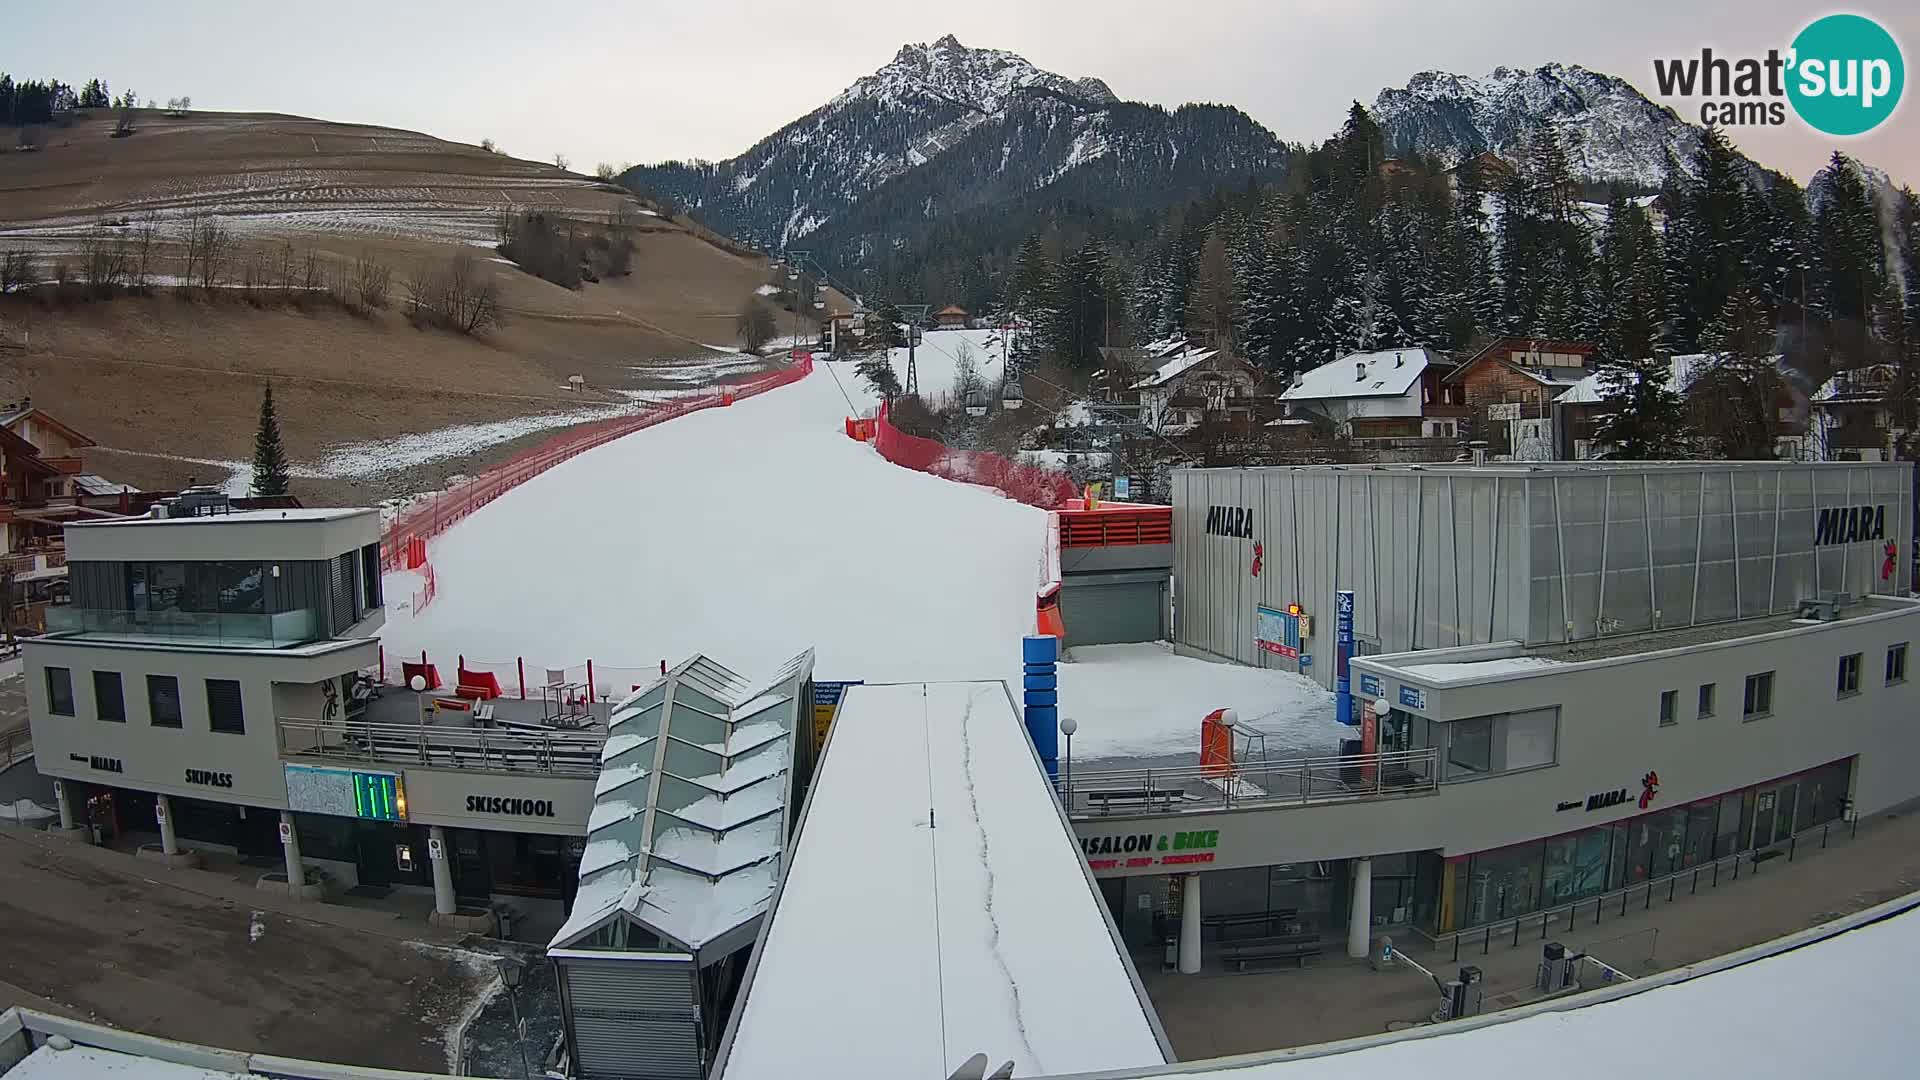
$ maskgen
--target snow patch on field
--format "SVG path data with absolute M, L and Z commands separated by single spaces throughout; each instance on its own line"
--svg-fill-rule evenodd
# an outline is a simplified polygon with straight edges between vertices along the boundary
M 913 353 L 921 398 L 936 406 L 952 400 L 961 356 L 970 355 L 980 376 L 988 387 L 996 387 L 1004 374 L 1005 350 L 1011 346 L 1017 332 L 1007 331 L 1004 344 L 1001 330 L 927 330 Z M 908 348 L 891 349 L 889 359 L 897 375 L 905 383 L 908 367 Z

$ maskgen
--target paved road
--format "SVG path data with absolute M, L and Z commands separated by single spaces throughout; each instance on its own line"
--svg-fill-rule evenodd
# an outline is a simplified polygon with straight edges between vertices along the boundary
M 293 905 L 283 897 L 275 905 L 240 892 L 225 896 L 157 881 L 170 872 L 113 853 L 75 847 L 10 826 L 0 826 L 0 1009 L 16 1001 L 10 989 L 48 1000 L 73 1014 L 145 1033 L 222 1047 L 379 1067 L 444 1073 L 448 1071 L 447 1038 L 465 1011 L 496 983 L 484 956 L 404 940 L 407 926 L 395 925 L 391 934 L 353 925 L 322 908 L 323 922 L 273 909 Z

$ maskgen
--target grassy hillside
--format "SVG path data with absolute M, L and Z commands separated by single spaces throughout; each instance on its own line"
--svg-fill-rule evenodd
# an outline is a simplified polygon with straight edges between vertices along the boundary
M 0 399 L 29 395 L 102 443 L 96 471 L 143 488 L 221 478 L 226 471 L 206 463 L 247 457 L 261 386 L 273 381 L 299 492 L 315 498 L 368 499 L 428 489 L 481 467 L 564 420 L 517 424 L 529 416 L 562 416 L 629 406 L 634 392 L 742 373 L 761 362 L 727 355 L 739 306 L 768 278 L 765 262 L 617 188 L 558 169 L 411 132 L 267 114 L 193 113 L 179 118 L 142 110 L 129 137 L 113 138 L 111 117 L 80 115 L 33 152 L 14 151 L 10 129 L 0 133 L 0 250 L 30 257 L 38 285 L 0 299 L 0 341 L 28 339 L 26 348 L 0 351 Z M 632 243 L 631 273 L 568 290 L 528 274 L 492 252 L 500 213 L 532 209 Z M 418 325 L 406 317 L 407 282 L 418 268 L 442 268 L 464 251 L 498 292 L 500 325 L 475 337 Z M 302 266 L 310 255 L 326 277 L 344 274 L 361 261 L 387 268 L 393 277 L 387 307 L 357 314 L 280 279 L 282 259 Z M 150 230 L 150 288 L 99 299 L 86 286 L 88 260 L 101 250 L 131 251 Z M 188 240 L 195 220 L 216 220 L 232 243 L 221 286 L 211 291 L 189 285 Z M 444 439 L 445 448 L 397 454 L 388 468 L 362 452 L 347 476 L 327 461 L 347 448 L 491 424 L 500 430 Z M 589 383 L 584 395 L 562 389 L 574 373 Z

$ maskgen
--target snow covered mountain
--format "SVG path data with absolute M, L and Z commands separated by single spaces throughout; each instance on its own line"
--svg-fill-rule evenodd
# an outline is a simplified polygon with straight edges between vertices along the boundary
M 908 44 L 887 64 L 737 157 L 717 163 L 673 162 L 631 170 L 622 179 L 654 195 L 678 202 L 699 215 L 711 227 L 767 249 L 780 250 L 843 218 L 881 190 L 891 188 L 884 215 L 867 214 L 858 230 L 867 243 L 903 216 L 922 218 L 1049 190 L 1072 191 L 1083 176 L 1123 174 L 1128 198 L 1156 203 L 1279 170 L 1288 152 L 1271 133 L 1238 111 L 1221 106 L 1187 106 L 1175 112 L 1119 101 L 1103 81 L 1048 73 L 1009 51 L 966 47 L 949 34 L 930 44 Z
M 1699 145 L 1700 129 L 1680 119 L 1671 109 L 1652 102 L 1625 80 L 1578 66 L 1552 63 L 1528 71 L 1500 66 L 1483 79 L 1432 71 L 1416 74 L 1404 88 L 1382 89 L 1372 109 L 1390 148 L 1436 154 L 1451 162 L 1489 150 L 1505 158 L 1523 148 L 1531 128 L 1543 121 L 1555 125 L 1568 145 L 1570 161 L 1578 177 L 1596 181 L 1622 181 L 1651 188 L 1662 182 L 1668 153 L 1685 163 Z

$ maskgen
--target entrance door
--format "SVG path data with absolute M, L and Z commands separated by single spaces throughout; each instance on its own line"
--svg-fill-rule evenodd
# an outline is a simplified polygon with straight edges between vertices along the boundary
M 394 845 L 396 839 L 404 841 L 406 837 L 404 831 L 356 823 L 355 832 L 357 870 L 359 883 L 364 886 L 390 886 L 394 881 L 396 865 Z
M 1799 783 L 1783 784 L 1779 790 L 1779 799 L 1776 807 L 1773 840 L 1778 842 L 1787 840 L 1794 830 Z
M 483 833 L 469 829 L 448 830 L 454 858 L 452 869 L 456 893 L 462 898 L 471 898 L 484 901 L 490 899 L 493 889 Z
M 1756 848 L 1771 842 L 1776 818 L 1776 810 L 1779 799 L 1779 790 L 1764 790 L 1758 794 L 1755 806 L 1754 818 L 1749 847 Z

